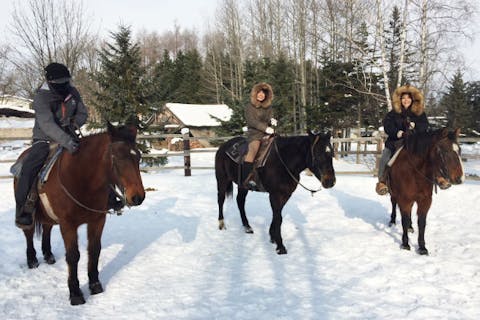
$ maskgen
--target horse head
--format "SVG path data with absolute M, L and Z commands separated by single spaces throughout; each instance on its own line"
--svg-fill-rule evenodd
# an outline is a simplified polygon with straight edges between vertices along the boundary
M 447 184 L 444 188 L 448 188 L 452 184 L 461 184 L 465 179 L 463 167 L 460 155 L 461 151 L 458 141 L 458 137 L 460 133 L 460 129 L 449 132 L 447 128 L 441 129 L 434 132 L 433 146 L 429 154 L 430 160 L 434 168 L 436 176 L 440 176 L 446 180 Z
M 333 167 L 332 160 L 334 155 L 333 148 L 331 144 L 331 133 L 329 132 L 325 134 L 321 133 L 315 134 L 308 130 L 308 134 L 310 143 L 310 156 L 307 162 L 307 166 L 311 171 L 321 182 L 324 188 L 330 188 L 334 186 L 336 181 L 335 175 L 335 171 Z
M 108 123 L 107 126 L 111 141 L 110 149 L 111 155 L 111 181 L 123 194 L 125 201 L 128 206 L 137 206 L 141 204 L 145 197 L 145 192 L 140 174 L 139 165 L 141 157 L 140 151 L 136 148 L 136 142 L 137 128 L 134 126 L 122 126 L 116 127 Z

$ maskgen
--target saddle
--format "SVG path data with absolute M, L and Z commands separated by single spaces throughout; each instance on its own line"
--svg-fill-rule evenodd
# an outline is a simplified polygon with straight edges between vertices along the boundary
M 258 171 L 264 167 L 272 148 L 272 144 L 275 138 L 271 136 L 265 136 L 261 141 L 260 147 L 258 151 L 254 161 L 252 175 L 253 173 L 255 184 L 256 182 L 257 187 L 254 191 L 266 192 L 259 176 Z M 242 138 L 242 139 L 233 144 L 230 148 L 225 151 L 228 157 L 233 161 L 238 164 L 238 174 L 237 181 L 240 186 L 243 183 L 242 178 L 243 161 L 248 151 L 248 142 L 246 138 Z

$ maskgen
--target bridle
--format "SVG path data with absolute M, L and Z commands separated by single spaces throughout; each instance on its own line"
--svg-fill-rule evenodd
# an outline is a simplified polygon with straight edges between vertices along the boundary
M 446 164 L 445 156 L 445 152 L 442 152 L 439 146 L 435 146 L 436 156 L 437 154 L 440 160 L 440 164 L 438 167 L 436 164 L 436 172 L 438 172 L 440 176 L 447 180 L 449 180 L 449 176 L 450 172 L 447 165 Z M 438 184 L 435 178 L 435 172 L 433 178 L 429 177 L 418 169 L 416 165 L 412 163 L 412 161 L 409 153 L 407 153 L 407 160 L 411 167 L 421 176 L 427 181 L 433 185 L 435 186 L 435 192 L 437 192 L 436 188 Z M 429 154 L 428 157 L 430 157 Z
M 291 178 L 299 185 L 306 190 L 310 192 L 312 196 L 317 192 L 321 190 L 321 186 L 316 190 L 311 189 L 304 186 L 292 173 L 289 169 L 288 167 L 283 160 L 281 156 L 275 139 L 273 142 L 275 149 L 277 155 L 280 161 Z M 314 140 L 315 141 L 311 144 L 310 148 L 312 167 L 316 167 L 315 163 L 314 150 L 315 145 L 317 144 L 320 138 L 321 137 L 317 135 Z M 308 158 L 307 160 L 307 168 L 308 166 Z
M 117 197 L 121 200 L 124 205 L 126 204 L 125 193 L 125 188 L 121 185 L 120 180 L 118 177 L 118 172 L 119 172 L 115 159 L 116 158 L 112 151 L 112 148 L 114 144 L 126 143 L 122 141 L 117 141 L 109 144 L 108 148 L 108 152 L 110 155 L 111 170 L 113 173 L 113 178 L 114 182 L 109 182 L 109 187 L 113 190 Z M 74 197 L 68 190 L 62 182 L 60 176 L 61 166 L 61 162 L 63 157 L 60 157 L 57 171 L 57 179 L 61 188 L 64 192 L 75 204 L 84 209 L 96 213 L 100 213 L 104 214 L 108 212 L 108 210 L 101 210 L 92 208 L 84 204 Z

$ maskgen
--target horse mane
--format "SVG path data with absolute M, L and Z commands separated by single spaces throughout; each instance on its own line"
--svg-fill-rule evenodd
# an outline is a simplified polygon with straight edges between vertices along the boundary
M 433 138 L 437 134 L 438 130 L 434 131 L 429 131 L 420 133 L 416 133 L 407 137 L 405 140 L 405 148 L 410 152 L 415 155 L 422 156 L 426 155 L 432 144 Z
M 124 141 L 132 143 L 136 143 L 136 132 L 131 129 L 130 127 L 123 125 L 118 127 L 117 127 L 111 132 L 109 132 L 107 128 L 107 130 L 103 130 L 99 132 L 93 133 L 85 136 L 81 139 L 89 138 L 89 139 L 97 136 L 106 135 L 111 135 L 113 141 Z

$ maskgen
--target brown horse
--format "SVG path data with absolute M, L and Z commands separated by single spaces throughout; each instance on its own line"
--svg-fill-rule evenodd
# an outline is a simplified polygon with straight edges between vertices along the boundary
M 423 134 L 408 136 L 405 142 L 405 146 L 401 151 L 390 170 L 390 186 L 392 202 L 392 213 L 390 225 L 395 223 L 395 204 L 398 204 L 401 213 L 403 232 L 401 248 L 410 250 L 408 231 L 412 232 L 411 212 L 413 204 L 417 202 L 418 230 L 418 253 L 424 255 L 428 254 L 424 238 L 427 214 L 432 202 L 432 191 L 437 178 L 441 177 L 451 184 L 461 184 L 464 180 L 464 173 L 460 155 L 460 148 L 458 143 L 459 129 L 451 133 L 445 128 Z
M 55 258 L 51 252 L 50 237 L 52 225 L 59 224 L 65 247 L 69 274 L 68 283 L 71 304 L 76 305 L 86 303 L 79 285 L 77 271 L 80 254 L 78 249 L 77 228 L 83 224 L 87 223 L 88 245 L 88 267 L 89 287 L 91 294 L 97 294 L 104 291 L 98 277 L 98 263 L 101 247 L 101 237 L 108 209 L 108 196 L 111 188 L 117 188 L 122 191 L 125 203 L 129 206 L 136 206 L 141 204 L 144 199 L 145 195 L 139 169 L 140 153 L 136 147 L 136 135 L 137 131 L 135 127 L 114 127 L 108 123 L 108 132 L 87 136 L 81 139 L 79 151 L 72 155 L 63 151 L 52 168 L 48 179 L 39 189 L 40 200 L 38 204 L 34 218 L 36 227 L 24 231 L 27 244 L 27 261 L 29 268 L 37 268 L 38 262 L 33 243 L 34 229 L 43 229 L 42 240 L 42 250 L 45 261 L 49 264 L 55 263 Z

